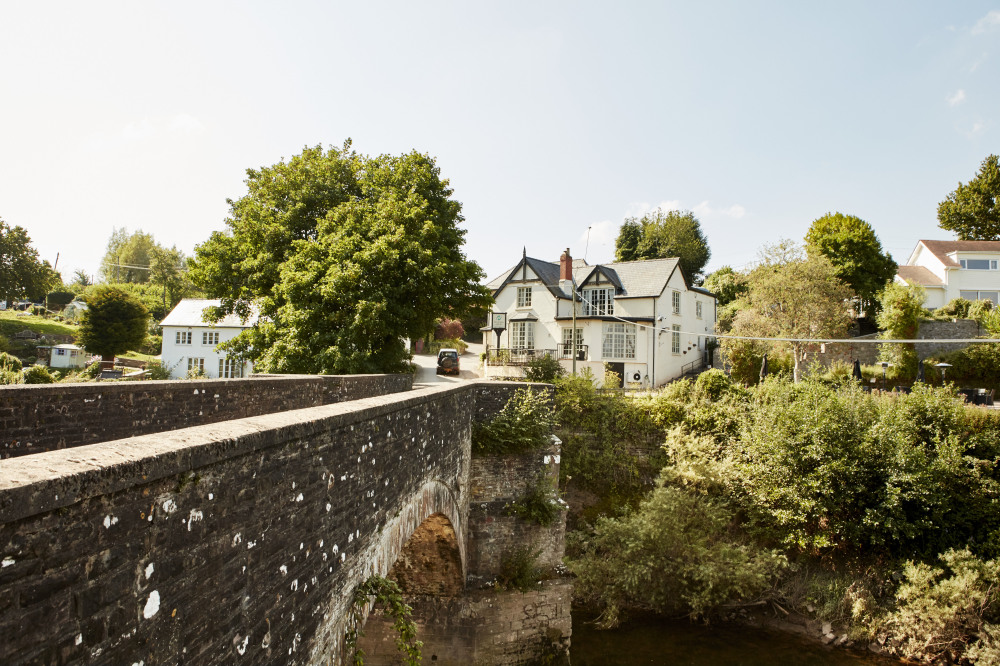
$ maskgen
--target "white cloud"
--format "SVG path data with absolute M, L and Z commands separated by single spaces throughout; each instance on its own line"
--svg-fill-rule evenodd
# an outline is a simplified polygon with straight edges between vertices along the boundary
M 981 34 L 999 26 L 1000 26 L 1000 10 L 992 10 L 979 20 L 972 29 L 972 34 Z
M 683 206 L 679 200 L 662 201 L 657 207 L 645 202 L 638 202 L 630 204 L 624 217 L 640 217 L 657 208 L 668 211 L 691 210 L 696 216 L 705 217 L 723 216 L 738 219 L 743 217 L 746 213 L 746 209 L 742 205 L 736 204 L 721 208 L 713 208 L 706 199 L 693 207 Z
M 970 130 L 967 134 L 971 137 L 979 134 L 985 128 L 985 124 L 981 121 L 975 121 L 972 126 Z
M 964 89 L 960 89 L 952 95 L 949 95 L 946 99 L 947 103 L 952 107 L 956 106 L 964 101 L 966 97 Z
M 722 216 L 737 219 L 741 218 L 746 214 L 746 209 L 742 205 L 734 204 L 725 208 L 712 208 L 706 200 L 697 205 L 692 209 L 695 214 L 701 216 L 705 217 Z
M 604 220 L 592 224 L 589 228 L 582 233 L 579 239 L 580 244 L 586 246 L 589 232 L 589 243 L 590 247 L 598 247 L 608 245 L 613 245 L 618 233 L 621 223 L 609 220 Z

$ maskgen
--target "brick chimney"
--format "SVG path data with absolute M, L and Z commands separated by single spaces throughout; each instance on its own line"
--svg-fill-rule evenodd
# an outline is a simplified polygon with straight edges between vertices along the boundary
M 573 260 L 570 254 L 570 250 L 568 247 L 560 257 L 560 280 L 572 280 L 572 274 Z

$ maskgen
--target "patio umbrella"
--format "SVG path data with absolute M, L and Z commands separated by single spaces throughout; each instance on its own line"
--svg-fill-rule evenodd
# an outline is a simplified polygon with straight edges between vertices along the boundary
M 923 382 L 925 381 L 925 372 L 923 359 L 918 362 L 917 368 L 916 381 Z
M 767 356 L 768 355 L 764 354 L 761 367 L 759 376 L 761 381 L 763 381 L 767 375 L 768 370 L 767 366 L 768 364 Z
M 852 377 L 860 381 L 864 379 L 862 374 L 860 361 L 856 359 L 853 363 Z

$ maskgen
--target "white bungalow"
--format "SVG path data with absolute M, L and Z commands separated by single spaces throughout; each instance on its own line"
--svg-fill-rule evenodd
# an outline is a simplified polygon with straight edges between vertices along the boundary
M 928 308 L 938 308 L 959 297 L 972 301 L 983 299 L 991 300 L 995 305 L 1000 302 L 1000 241 L 946 241 L 920 240 L 905 264 L 899 266 L 895 280 L 900 283 L 913 283 L 923 285 L 926 294 L 924 306 Z
M 252 365 L 248 363 L 239 363 L 227 358 L 226 352 L 217 349 L 218 345 L 231 339 L 247 328 L 253 327 L 257 317 L 242 322 L 237 315 L 231 315 L 216 323 L 209 323 L 203 314 L 206 308 L 220 305 L 219 299 L 182 299 L 161 323 L 163 328 L 162 363 L 169 371 L 172 378 L 184 378 L 192 371 L 202 371 L 208 378 L 231 378 L 242 377 L 252 372 Z

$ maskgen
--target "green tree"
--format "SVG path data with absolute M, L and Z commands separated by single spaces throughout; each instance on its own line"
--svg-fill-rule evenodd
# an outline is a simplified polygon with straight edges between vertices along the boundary
M 78 340 L 90 353 L 99 354 L 105 362 L 112 360 L 116 354 L 138 348 L 143 344 L 147 332 L 148 312 L 140 302 L 124 290 L 114 286 L 99 286 L 89 293 L 87 297 L 88 308 L 83 314 L 78 336 Z
M 489 303 L 489 291 L 479 284 L 483 274 L 478 265 L 464 257 L 461 206 L 431 157 L 415 152 L 398 156 L 367 157 L 350 150 L 350 140 L 340 149 L 307 148 L 289 161 L 247 172 L 248 194 L 232 202 L 227 232 L 217 232 L 196 250 L 190 273 L 194 283 L 223 301 L 215 316 L 235 313 L 246 318 L 254 308 L 260 313 L 259 323 L 226 345 L 231 355 L 254 361 L 255 366 L 266 372 L 347 373 L 404 371 L 409 354 L 402 339 L 418 339 L 430 334 L 438 317 L 458 318 Z
M 881 337 L 888 339 L 915 339 L 919 329 L 920 320 L 929 315 L 922 305 L 925 297 L 923 287 L 915 284 L 905 285 L 890 281 L 879 294 L 880 308 L 876 321 L 882 332 Z M 914 343 L 885 343 L 879 345 L 880 361 L 892 363 L 902 375 L 915 375 L 917 363 L 917 356 Z
M 723 266 L 706 277 L 703 287 L 716 295 L 717 306 L 722 307 L 728 305 L 747 293 L 748 289 L 746 275 L 736 272 L 729 266 Z
M 152 235 L 139 230 L 129 235 L 127 228 L 115 228 L 109 240 L 106 252 L 101 263 L 100 272 L 105 282 L 112 283 L 147 283 L 150 278 L 149 270 L 154 249 L 158 247 Z
M 808 256 L 797 246 L 786 241 L 776 246 L 765 248 L 760 265 L 748 274 L 748 291 L 744 300 L 745 304 L 735 316 L 731 330 L 734 335 L 773 338 L 794 338 L 798 341 L 776 343 L 791 350 L 794 366 L 794 378 L 797 383 L 801 377 L 802 362 L 811 344 L 803 340 L 841 338 L 846 336 L 851 317 L 849 306 L 851 290 L 837 278 L 835 268 L 825 256 L 819 255 Z M 727 353 L 745 347 L 736 341 L 723 340 Z
M 12 300 L 22 298 L 28 298 L 34 301 L 40 301 L 51 288 L 61 282 L 58 275 L 47 261 L 40 260 L 37 251 L 32 245 L 26 230 L 19 226 L 10 226 L 0 218 L 0 300 Z
M 149 283 L 160 288 L 161 292 L 162 307 L 164 311 L 168 311 L 168 302 L 170 306 L 175 304 L 187 293 L 193 288 L 184 271 L 185 258 L 181 252 L 175 247 L 168 249 L 155 245 L 150 252 Z
M 898 266 L 888 253 L 884 252 L 881 243 L 869 223 L 855 216 L 838 213 L 830 213 L 813 221 L 805 238 L 808 251 L 821 254 L 830 260 L 834 267 L 837 277 L 850 286 L 859 298 L 862 311 L 872 315 L 877 308 L 879 292 L 895 275 Z
M 703 270 L 711 255 L 707 242 L 696 217 L 689 211 L 665 211 L 659 208 L 639 218 L 626 218 L 616 241 L 616 261 L 625 261 L 678 257 L 680 269 L 689 284 L 700 284 Z
M 966 184 L 959 182 L 958 186 L 938 207 L 939 226 L 943 229 L 955 232 L 960 240 L 1000 240 L 1000 162 L 997 155 L 989 155 L 982 163 L 979 171 L 975 177 Z

